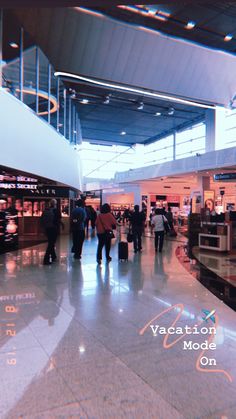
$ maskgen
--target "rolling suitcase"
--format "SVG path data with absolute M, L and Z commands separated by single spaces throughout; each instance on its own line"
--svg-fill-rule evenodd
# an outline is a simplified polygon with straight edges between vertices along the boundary
M 128 259 L 128 243 L 123 241 L 120 241 L 118 245 L 118 258 L 119 260 L 123 260 L 127 261 Z

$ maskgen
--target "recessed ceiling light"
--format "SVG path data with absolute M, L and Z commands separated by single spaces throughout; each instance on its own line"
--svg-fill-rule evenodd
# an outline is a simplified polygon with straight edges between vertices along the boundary
M 82 104 L 88 104 L 89 102 L 89 100 L 87 99 L 83 99 L 79 102 Z
M 143 102 L 140 102 L 137 108 L 138 110 L 142 110 L 144 107 L 144 106 Z
M 155 115 L 156 116 L 161 116 L 161 113 L 160 112 L 156 112 Z
M 234 35 L 228 34 L 224 37 L 224 41 L 227 42 L 232 40 L 233 36 Z
M 58 126 L 61 127 L 63 126 L 63 123 L 59 123 Z
M 73 131 L 75 135 L 77 132 L 76 130 Z
M 122 135 L 126 135 L 126 133 L 127 132 L 123 131 L 119 134 Z
M 186 24 L 185 28 L 189 30 L 193 29 L 195 27 L 196 23 L 192 21 L 190 21 Z
M 9 45 L 13 48 L 19 48 L 19 45 L 15 42 L 10 42 Z

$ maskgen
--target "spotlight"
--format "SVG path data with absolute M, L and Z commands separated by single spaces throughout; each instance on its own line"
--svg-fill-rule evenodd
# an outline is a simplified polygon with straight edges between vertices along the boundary
M 110 96 L 108 96 L 110 95 L 106 96 L 104 102 L 102 103 L 106 104 L 109 104 L 110 100 Z
M 195 27 L 196 23 L 192 21 L 190 21 L 186 24 L 185 28 L 189 30 L 193 29 Z
M 127 132 L 123 131 L 119 134 L 122 135 L 126 135 L 126 133 Z
M 88 104 L 89 102 L 89 100 L 87 99 L 83 99 L 79 102 L 82 104 Z
M 171 107 L 170 109 L 169 107 L 168 114 L 169 115 L 173 115 L 175 110 L 173 110 L 175 109 Z
M 231 41 L 233 37 L 233 35 L 232 34 L 228 34 L 224 37 L 224 41 L 227 42 Z
M 155 115 L 156 116 L 161 116 L 161 113 L 160 112 L 156 112 Z
M 144 103 L 142 102 L 140 102 L 137 108 L 139 110 L 143 110 L 144 106 Z
M 19 48 L 19 45 L 15 42 L 10 42 L 9 44 L 11 47 L 17 49 L 15 48 Z

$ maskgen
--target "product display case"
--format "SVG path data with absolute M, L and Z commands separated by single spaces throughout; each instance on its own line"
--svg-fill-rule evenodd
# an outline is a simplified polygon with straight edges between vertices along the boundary
M 199 234 L 199 248 L 209 250 L 213 250 L 219 252 L 223 252 L 230 251 L 231 247 L 231 227 L 230 223 L 223 223 L 205 222 L 201 222 L 202 228 Z

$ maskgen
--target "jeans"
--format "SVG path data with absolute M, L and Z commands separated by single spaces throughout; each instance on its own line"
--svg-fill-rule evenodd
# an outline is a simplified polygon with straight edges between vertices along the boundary
M 81 257 L 83 244 L 85 237 L 85 233 L 84 229 L 80 230 L 76 230 L 72 232 L 73 244 L 73 250 L 75 258 L 77 257 Z
M 108 260 L 110 256 L 109 253 L 110 255 L 111 242 L 111 238 L 108 238 L 105 233 L 101 234 L 97 234 L 98 238 L 97 256 L 97 261 L 102 260 L 102 250 L 105 245 L 105 252 L 107 261 Z
M 159 252 L 161 252 L 163 247 L 164 239 L 164 230 L 162 231 L 155 231 L 155 250 L 157 250 L 158 249 L 158 245 L 159 243 Z
M 46 234 L 48 242 L 48 244 L 44 258 L 44 263 L 49 263 L 50 261 L 50 255 L 52 260 L 52 261 L 56 259 L 55 246 L 56 241 L 57 239 L 58 231 L 56 227 L 49 227 L 51 228 L 46 228 Z

